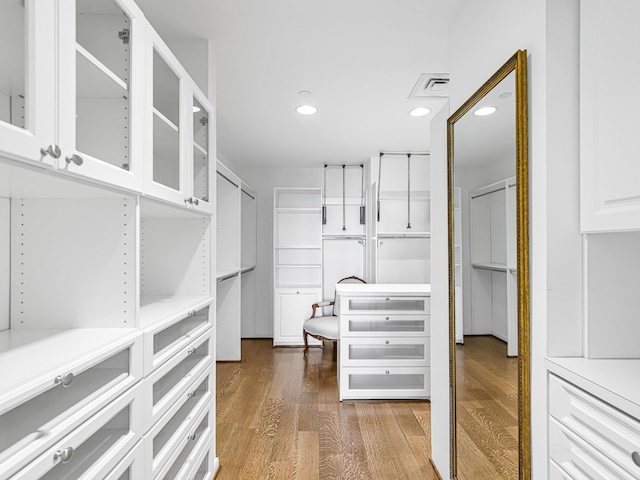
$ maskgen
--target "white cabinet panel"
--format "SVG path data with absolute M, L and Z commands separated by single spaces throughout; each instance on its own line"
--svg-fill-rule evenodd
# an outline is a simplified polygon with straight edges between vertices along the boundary
M 321 294 L 320 289 L 276 289 L 275 300 L 275 320 L 274 345 L 303 345 L 302 329 L 304 321 L 311 317 L 312 310 L 311 305 L 321 301 Z
M 584 232 L 640 229 L 640 164 L 635 155 L 637 133 L 640 129 L 640 119 L 636 113 L 640 107 L 640 94 L 635 80 L 640 74 L 640 64 L 629 59 L 635 58 L 637 46 L 640 42 L 640 32 L 637 27 L 640 17 L 640 4 L 633 0 L 581 0 L 580 5 L 580 82 L 581 194 L 581 227 Z M 610 78 L 604 72 L 615 72 L 615 88 L 611 88 Z

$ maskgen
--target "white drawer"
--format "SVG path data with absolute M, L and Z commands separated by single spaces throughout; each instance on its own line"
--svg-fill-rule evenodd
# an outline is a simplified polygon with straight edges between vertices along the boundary
M 145 379 L 144 383 L 146 391 L 147 413 L 146 430 L 154 424 L 182 397 L 186 395 L 193 379 L 205 371 L 210 370 L 213 359 L 214 347 L 212 336 L 213 328 L 191 342 L 169 361 L 165 363 L 149 377 Z
M 137 335 L 79 360 L 45 378 L 32 382 L 31 390 L 9 399 L 0 406 L 0 478 L 4 478 L 23 467 L 30 461 L 73 430 L 139 380 L 142 376 L 141 360 L 142 356 L 142 337 Z
M 212 325 L 212 312 L 210 306 L 211 300 L 208 300 L 205 306 L 199 305 L 195 308 L 181 313 L 146 329 L 144 334 L 145 338 L 144 373 L 146 377 L 162 364 L 167 361 L 199 335 L 209 329 Z
M 430 394 L 430 367 L 343 367 L 340 372 L 339 387 L 341 400 L 346 399 L 426 399 Z
M 340 314 L 371 314 L 375 313 L 382 314 L 392 314 L 396 313 L 407 314 L 425 314 L 430 312 L 430 297 L 414 297 L 392 296 L 368 297 L 346 296 L 341 296 Z
M 143 440 L 140 440 L 132 450 L 128 453 L 105 478 L 104 480 L 146 480 L 144 449 Z
M 605 457 L 593 446 L 552 417 L 549 417 L 549 450 L 551 459 L 557 463 L 562 469 L 579 480 L 585 478 L 591 480 L 636 480 L 640 477 L 631 474 Z
M 420 335 L 423 336 L 429 336 L 430 332 L 430 316 L 425 314 L 419 315 L 390 314 L 383 315 L 376 314 L 362 315 L 341 315 L 340 319 L 341 323 L 341 335 L 354 337 L 359 336 L 372 337 Z
M 170 455 L 180 443 L 182 439 L 187 437 L 195 417 L 212 402 L 215 393 L 214 376 L 212 370 L 214 366 L 213 362 L 209 362 L 206 369 L 191 382 L 186 393 L 170 406 L 169 410 L 151 429 L 145 437 L 145 449 L 148 467 L 148 471 L 152 472 L 154 478 L 164 466 Z
M 553 460 L 549 460 L 549 480 L 589 480 L 585 476 L 581 474 L 577 477 L 570 475 L 562 470 Z
M 173 451 L 163 467 L 155 478 L 155 480 L 179 480 L 186 479 L 193 466 L 199 453 L 211 445 L 215 428 L 215 413 L 212 409 L 212 402 L 206 408 L 195 417 L 188 432 L 187 436 L 183 437 L 180 442 Z
M 143 391 L 140 384 L 138 384 L 106 407 L 75 430 L 46 451 L 11 478 L 15 480 L 55 479 L 92 480 L 103 479 L 119 462 L 141 437 L 143 421 L 143 404 L 142 399 Z
M 214 456 L 210 446 L 203 443 L 203 449 L 194 456 L 191 467 L 186 476 L 187 480 L 212 480 L 214 473 Z
M 624 413 L 586 392 L 554 375 L 549 375 L 549 382 L 550 414 L 561 423 L 566 426 L 609 459 L 615 464 L 620 466 L 635 478 L 640 478 L 640 465 L 634 462 L 634 457 L 640 464 L 640 421 Z
M 429 337 L 401 338 L 391 337 L 387 338 L 382 337 L 378 338 L 344 338 L 340 343 L 340 363 L 344 366 L 407 366 L 424 367 L 429 366 L 430 358 L 430 341 Z

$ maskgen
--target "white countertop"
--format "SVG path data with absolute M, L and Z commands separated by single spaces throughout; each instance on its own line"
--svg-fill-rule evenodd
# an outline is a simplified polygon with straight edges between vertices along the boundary
M 430 295 L 431 288 L 431 284 L 371 284 L 349 283 L 336 284 L 336 293 L 339 295 L 351 295 L 355 294 L 360 296 L 389 294 L 387 295 L 401 296 Z

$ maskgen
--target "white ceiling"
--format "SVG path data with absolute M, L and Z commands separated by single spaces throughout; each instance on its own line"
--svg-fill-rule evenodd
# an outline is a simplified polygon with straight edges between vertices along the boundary
M 219 155 L 237 164 L 251 165 L 320 167 L 323 163 L 359 163 L 383 151 L 429 151 L 429 120 L 443 104 L 443 99 L 418 100 L 407 98 L 421 73 L 447 73 L 448 34 L 451 17 L 458 8 L 459 0 L 274 0 L 140 0 L 140 4 L 153 25 L 163 34 L 179 37 L 203 37 L 212 40 L 216 58 L 217 143 Z M 312 103 L 318 107 L 317 115 L 307 117 L 297 114 L 294 109 L 300 102 L 300 90 L 310 91 Z M 414 118 L 407 114 L 416 105 L 430 106 L 434 110 L 428 117 Z

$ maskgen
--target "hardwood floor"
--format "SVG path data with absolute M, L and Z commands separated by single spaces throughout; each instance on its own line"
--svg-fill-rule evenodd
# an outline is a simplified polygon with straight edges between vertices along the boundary
M 460 480 L 493 479 L 518 479 L 518 408 L 517 357 L 506 357 L 506 344 L 493 336 L 465 336 L 465 344 L 456 346 L 457 377 L 456 412 L 457 418 L 458 476 Z
M 301 348 L 273 348 L 271 340 L 242 340 L 242 362 L 217 363 L 217 450 L 221 466 L 216 480 L 298 480 L 331 479 L 354 480 L 436 480 L 437 476 L 430 463 L 430 403 L 422 401 L 374 401 L 340 402 L 338 396 L 335 353 L 330 343 L 323 349 L 311 348 L 306 362 Z

